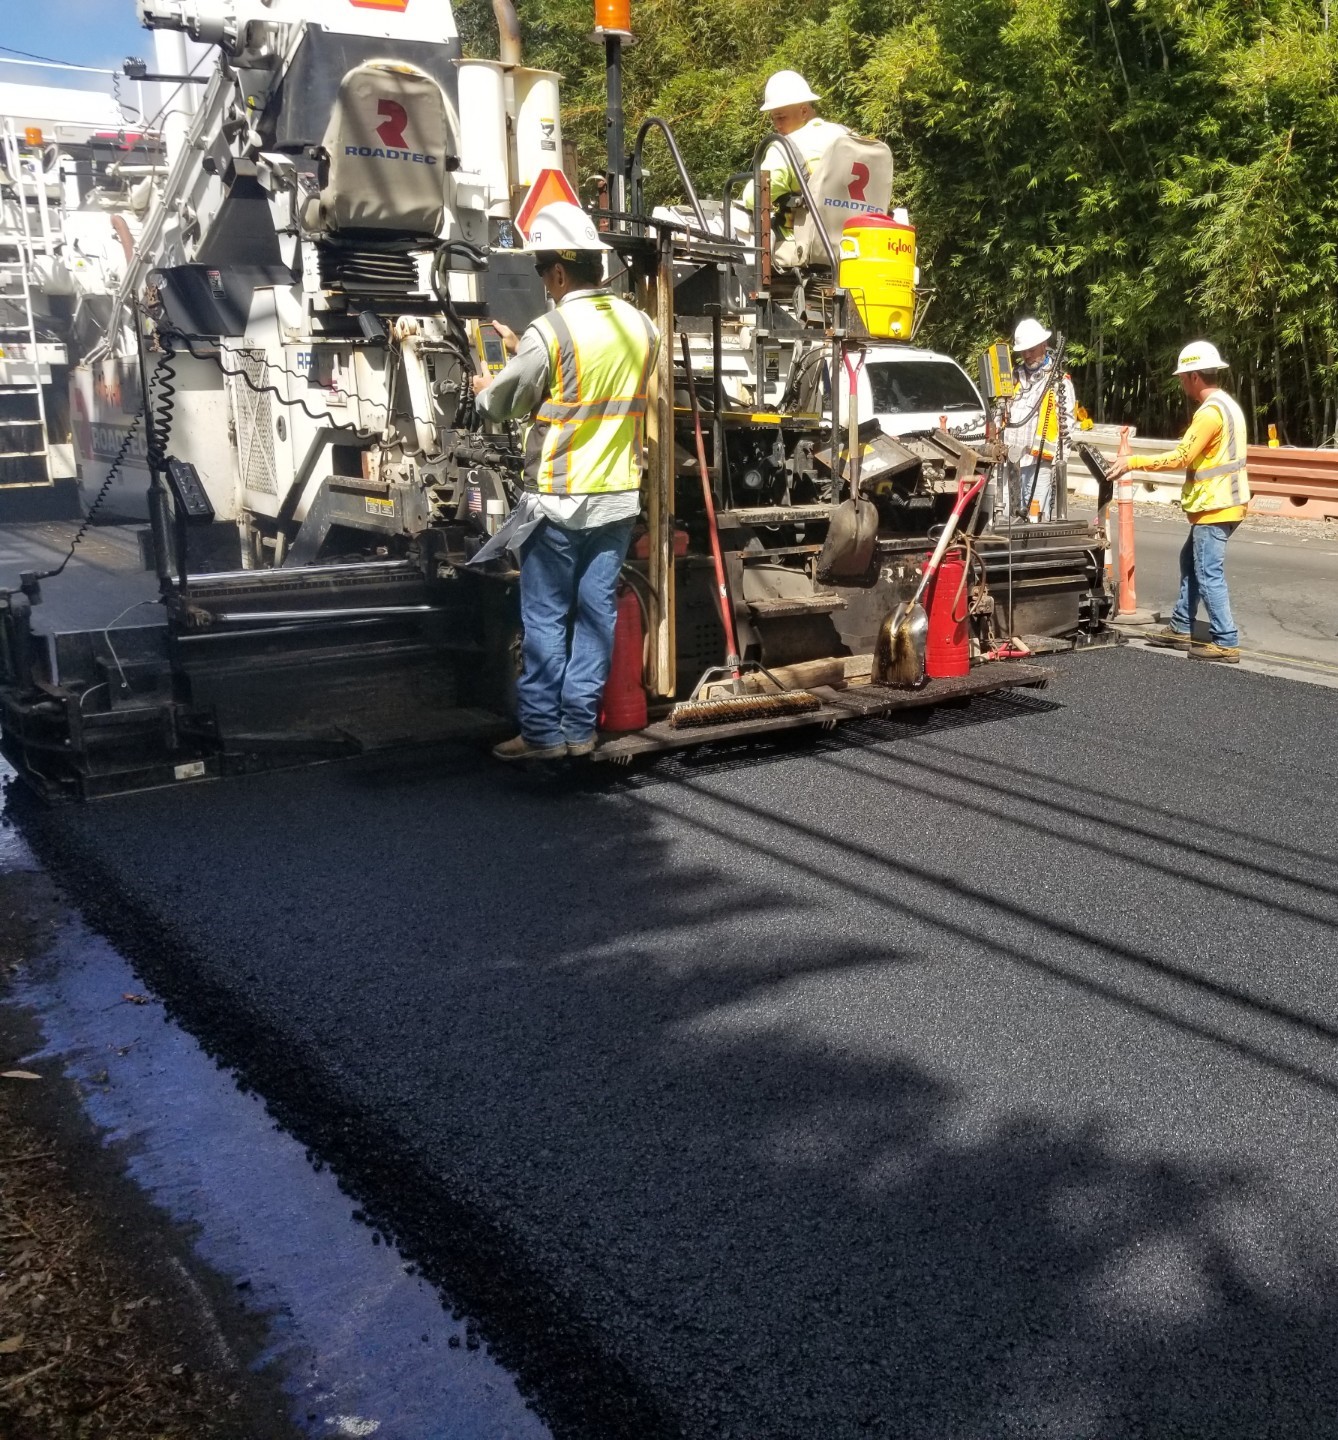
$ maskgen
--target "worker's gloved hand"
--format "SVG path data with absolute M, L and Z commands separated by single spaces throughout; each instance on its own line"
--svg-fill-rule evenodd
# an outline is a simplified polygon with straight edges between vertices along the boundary
M 491 377 L 484 375 L 476 375 L 471 378 L 471 384 L 473 392 L 476 396 L 486 389 L 491 382 Z

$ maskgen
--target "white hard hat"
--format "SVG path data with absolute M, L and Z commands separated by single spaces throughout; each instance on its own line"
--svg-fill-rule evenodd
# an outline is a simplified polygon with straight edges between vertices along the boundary
M 612 248 L 603 240 L 589 215 L 578 206 L 568 201 L 555 201 L 537 211 L 532 218 L 524 247 L 527 252 L 553 251 L 561 253 L 596 252 L 608 251 Z
M 1028 317 L 1020 321 L 1015 330 L 1013 345 L 1014 351 L 1023 352 L 1048 341 L 1053 333 L 1034 318 Z
M 805 103 L 816 103 L 819 99 L 799 73 L 792 70 L 782 70 L 771 75 L 766 83 L 760 111 L 764 113 L 787 107 Z
M 1193 372 L 1218 370 L 1228 368 L 1216 347 L 1210 342 L 1199 340 L 1186 345 L 1180 352 L 1177 367 L 1174 373 L 1180 375 Z

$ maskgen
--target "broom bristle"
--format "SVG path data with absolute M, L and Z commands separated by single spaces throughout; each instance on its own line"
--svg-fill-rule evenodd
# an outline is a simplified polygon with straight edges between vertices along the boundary
M 915 688 L 921 680 L 920 659 L 912 639 L 909 617 L 903 614 L 899 617 L 889 615 L 880 629 L 875 655 L 874 678 L 877 684 L 898 688 Z
M 672 728 L 690 728 L 794 714 L 810 713 L 820 708 L 820 699 L 806 691 L 796 690 L 770 694 L 731 695 L 711 699 L 681 702 L 669 713 L 668 722 Z

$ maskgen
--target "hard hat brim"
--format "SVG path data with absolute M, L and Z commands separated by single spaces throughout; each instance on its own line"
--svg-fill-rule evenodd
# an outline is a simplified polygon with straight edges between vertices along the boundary
M 1181 363 L 1173 373 L 1177 376 L 1190 373 L 1213 372 L 1230 368 L 1225 359 L 1215 362 Z
M 552 252 L 560 258 L 563 251 L 572 254 L 597 254 L 608 252 L 612 247 L 602 239 L 588 215 L 577 206 L 565 201 L 557 201 L 535 212 L 523 237 L 523 250 L 528 253 Z
M 526 238 L 522 247 L 523 253 L 533 254 L 550 253 L 561 259 L 564 253 L 576 255 L 584 254 L 593 255 L 612 252 L 613 247 L 601 240 L 593 245 L 572 246 L 568 245 L 556 245 L 550 242 L 532 243 Z
M 1052 337 L 1052 331 L 1041 327 L 1039 334 L 1027 343 L 1020 342 L 1015 335 L 1012 346 L 1013 352 L 1022 352 L 1028 349 L 1034 348 L 1035 345 L 1047 343 Z
M 815 104 L 820 102 L 820 97 L 812 91 L 811 87 L 804 85 L 805 93 L 791 95 L 786 98 L 769 103 L 765 100 L 759 107 L 759 113 L 765 114 L 783 108 L 806 103 Z

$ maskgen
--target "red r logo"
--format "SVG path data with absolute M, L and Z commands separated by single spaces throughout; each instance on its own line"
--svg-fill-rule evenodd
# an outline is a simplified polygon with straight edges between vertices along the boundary
M 382 98 L 378 103 L 377 114 L 385 118 L 383 123 L 376 128 L 376 133 L 387 148 L 408 149 L 404 131 L 408 123 L 408 114 L 404 107 L 397 102 Z
M 852 172 L 848 192 L 850 198 L 859 201 L 865 201 L 865 190 L 870 178 L 869 166 L 857 162 L 852 164 Z

